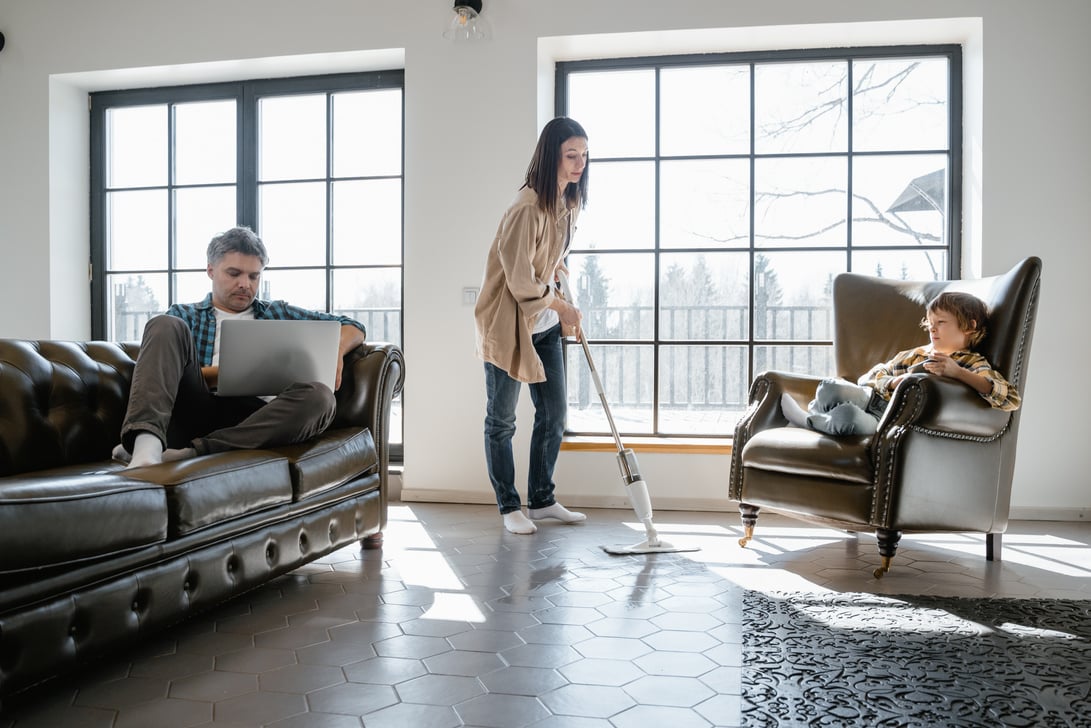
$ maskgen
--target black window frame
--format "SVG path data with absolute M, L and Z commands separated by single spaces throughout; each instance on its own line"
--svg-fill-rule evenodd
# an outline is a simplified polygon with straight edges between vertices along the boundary
M 91 93 L 90 98 L 90 291 L 92 338 L 106 339 L 109 289 L 107 285 L 106 210 L 108 188 L 105 184 L 106 143 L 105 122 L 107 109 L 120 107 L 186 103 L 234 99 L 236 103 L 236 224 L 249 226 L 261 235 L 258 223 L 258 196 L 259 192 L 257 126 L 258 104 L 261 98 L 312 93 L 325 93 L 328 99 L 334 92 L 397 89 L 403 90 L 402 111 L 403 142 L 402 191 L 404 199 L 404 70 L 395 69 L 378 71 L 143 88 Z M 169 302 L 174 300 L 175 282 L 172 273 L 194 270 L 175 266 L 173 251 L 175 241 L 172 231 L 174 196 L 168 193 L 167 237 L 168 249 L 168 267 L 140 272 L 168 274 Z M 326 242 L 326 311 L 332 307 L 330 277 L 338 267 L 366 268 L 366 265 L 338 266 L 332 264 L 330 214 L 327 209 Z M 333 124 L 327 123 L 327 181 L 330 176 Z M 169 158 L 166 190 L 190 187 L 175 184 L 173 176 L 174 159 Z M 168 114 L 168 157 L 174 146 L 174 122 L 172 114 Z M 401 247 L 402 308 L 404 309 L 404 223 L 403 219 Z M 399 332 L 404 342 L 404 322 L 403 318 Z M 161 189 L 163 185 L 145 189 Z
M 904 154 L 936 153 L 948 156 L 948 205 L 945 222 L 946 245 L 925 246 L 946 251 L 947 263 L 946 278 L 958 279 L 962 256 L 962 221 L 963 109 L 962 46 L 957 44 L 918 44 L 910 45 L 771 50 L 628 57 L 558 61 L 555 66 L 554 109 L 557 116 L 568 116 L 568 75 L 581 72 L 655 69 L 656 79 L 655 102 L 655 154 L 650 157 L 595 158 L 592 141 L 592 162 L 629 161 L 650 161 L 655 165 L 654 264 L 654 333 L 651 342 L 613 339 L 597 342 L 589 338 L 588 344 L 625 345 L 650 343 L 653 351 L 652 432 L 621 433 L 630 438 L 671 440 L 724 439 L 724 434 L 665 433 L 660 430 L 660 350 L 669 346 L 744 345 L 747 350 L 748 389 L 755 375 L 755 350 L 759 347 L 832 346 L 832 340 L 781 340 L 758 339 L 755 334 L 755 316 L 750 315 L 746 340 L 719 340 L 684 341 L 660 339 L 660 276 L 662 255 L 688 251 L 683 248 L 662 248 L 660 238 L 660 168 L 664 159 L 717 158 L 660 155 L 660 70 L 681 66 L 750 65 L 750 149 L 747 155 L 750 165 L 750 208 L 754 210 L 754 168 L 756 159 L 804 157 L 808 154 L 757 154 L 754 147 L 755 65 L 817 61 L 848 61 L 849 117 L 846 151 L 848 166 L 848 190 L 852 190 L 853 158 L 900 153 L 896 151 L 855 151 L 852 143 L 853 61 L 942 56 L 948 60 L 948 147 L 943 150 L 911 150 Z M 751 214 L 748 246 L 744 247 L 750 256 L 749 311 L 753 314 L 755 307 L 755 257 L 764 251 L 755 245 L 754 219 Z M 853 271 L 852 194 L 847 195 L 845 271 Z M 905 245 L 868 245 L 867 252 L 906 249 Z M 570 252 L 596 254 L 607 252 L 581 248 L 578 234 Z M 800 252 L 814 250 L 805 246 L 777 246 L 776 252 Z M 566 430 L 566 436 L 600 436 L 605 433 Z M 610 249 L 608 253 L 648 253 L 648 249 Z M 743 250 L 732 246 L 723 250 Z

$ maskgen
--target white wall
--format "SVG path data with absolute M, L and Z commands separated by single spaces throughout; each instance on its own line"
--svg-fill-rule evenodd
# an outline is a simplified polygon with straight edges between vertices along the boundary
M 541 123 L 551 115 L 552 59 L 603 55 L 896 41 L 965 42 L 968 85 L 966 143 L 967 275 L 997 274 L 1025 255 L 1040 255 L 1046 265 L 1042 304 L 1031 363 L 1013 501 L 1016 515 L 1079 518 L 1091 514 L 1086 474 L 1091 468 L 1091 417 L 1065 413 L 1074 397 L 1072 363 L 1091 359 L 1090 343 L 1072 327 L 1091 305 L 1084 205 L 1091 196 L 1091 145 L 1085 128 L 1091 105 L 1086 73 L 1091 56 L 1083 37 L 1091 25 L 1091 5 L 1084 0 L 1054 0 L 1045 5 L 1014 0 L 922 0 L 912 5 L 857 0 L 744 3 L 725 0 L 484 0 L 495 38 L 485 45 L 455 47 L 439 38 L 451 0 L 254 0 L 167 2 L 163 0 L 0 0 L 0 29 L 7 37 L 0 70 L 0 337 L 81 339 L 89 336 L 87 130 L 86 91 L 229 78 L 404 67 L 406 80 L 405 321 L 408 376 L 404 496 L 492 501 L 482 459 L 482 365 L 474 358 L 471 307 L 461 306 L 461 288 L 478 285 L 484 255 L 500 214 L 519 183 Z M 640 461 L 659 505 L 727 508 L 725 456 L 645 454 Z M 558 468 L 559 496 L 570 505 L 622 503 L 616 463 L 611 453 L 563 453 Z

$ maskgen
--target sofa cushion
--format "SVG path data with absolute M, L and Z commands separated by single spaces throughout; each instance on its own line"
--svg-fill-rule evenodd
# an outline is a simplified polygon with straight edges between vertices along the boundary
M 154 484 L 131 480 L 122 471 L 94 470 L 84 466 L 52 469 L 0 479 L 0 529 L 5 547 L 0 548 L 0 574 L 26 570 L 77 563 L 164 542 L 168 531 L 168 513 L 164 489 Z
M 371 432 L 366 428 L 349 427 L 330 430 L 304 443 L 279 448 L 275 451 L 288 457 L 295 498 L 298 501 L 329 490 L 378 469 L 378 458 Z
M 287 458 L 270 451 L 247 450 L 218 453 L 169 463 L 126 470 L 128 477 L 165 486 L 169 512 L 169 536 L 175 537 L 197 531 L 207 526 L 292 501 L 292 487 Z

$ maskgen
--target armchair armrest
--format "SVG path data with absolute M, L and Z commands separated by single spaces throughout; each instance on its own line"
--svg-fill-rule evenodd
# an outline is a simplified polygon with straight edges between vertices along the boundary
M 909 427 L 926 431 L 933 435 L 965 439 L 992 439 L 1002 434 L 1007 427 L 1012 413 L 993 408 L 981 396 L 965 385 L 952 379 L 925 374 L 912 374 L 897 387 L 880 422 L 876 437 L 881 438 L 893 427 Z
M 767 429 L 787 426 L 788 422 L 782 411 L 780 401 L 782 394 L 787 393 L 794 397 L 805 408 L 814 395 L 822 378 L 779 371 L 765 371 L 756 376 L 750 388 L 748 408 L 737 424 L 732 442 L 731 467 L 729 497 L 737 501 L 741 495 L 742 479 L 742 451 L 748 440 L 756 433 Z
M 822 378 L 777 371 L 765 371 L 756 377 L 750 389 L 748 410 L 739 421 L 736 430 L 736 442 L 739 436 L 738 430 L 745 426 L 744 439 L 748 439 L 753 433 L 774 427 L 787 426 L 788 422 L 782 412 L 780 401 L 781 395 L 786 393 L 794 397 L 805 410 L 814 395 Z

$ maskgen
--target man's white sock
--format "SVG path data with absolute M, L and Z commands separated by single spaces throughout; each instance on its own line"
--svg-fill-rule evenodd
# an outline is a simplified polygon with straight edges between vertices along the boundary
M 135 438 L 132 457 L 128 467 L 137 467 L 162 463 L 163 445 L 157 436 L 149 432 L 139 432 Z

